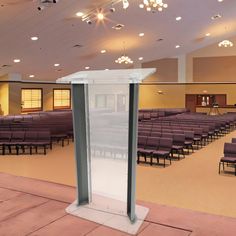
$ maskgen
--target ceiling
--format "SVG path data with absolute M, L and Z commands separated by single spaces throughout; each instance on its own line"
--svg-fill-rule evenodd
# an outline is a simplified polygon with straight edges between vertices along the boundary
M 36 75 L 34 80 L 54 80 L 60 77 L 82 70 L 88 65 L 91 69 L 112 69 L 127 68 L 127 66 L 115 64 L 115 60 L 124 53 L 124 43 L 128 55 L 134 62 L 134 67 L 140 67 L 139 57 L 144 57 L 143 62 L 168 57 L 175 57 L 218 42 L 223 39 L 234 36 L 236 31 L 236 0 L 224 0 L 221 4 L 216 0 L 164 0 L 170 6 L 161 13 L 152 13 L 138 7 L 142 0 L 129 0 L 131 6 L 124 11 L 121 3 L 115 5 L 116 12 L 107 14 L 104 22 L 95 22 L 91 25 L 81 21 L 81 19 L 75 16 L 76 12 L 81 11 L 85 13 L 89 11 L 100 7 L 107 0 L 61 0 L 56 4 L 41 11 L 37 10 L 38 0 L 0 0 L 0 75 L 12 72 L 22 74 L 24 79 L 29 79 L 30 74 Z M 118 23 L 126 25 L 123 29 L 118 31 L 111 28 Z M 221 14 L 222 18 L 215 20 L 210 19 L 214 14 Z M 34 41 L 30 40 L 31 36 L 38 36 L 40 40 Z M 182 20 L 178 22 L 174 19 L 178 16 L 182 16 Z M 18 63 L 12 62 L 16 57 L 22 61 Z M 211 33 L 211 37 L 204 37 L 207 32 Z M 139 37 L 140 32 L 145 33 L 144 37 Z M 100 54 L 102 49 L 106 49 L 106 53 Z M 54 67 L 54 63 L 59 63 L 60 67 Z M 175 45 L 182 46 L 176 50 Z M 82 45 L 82 47 L 74 47 L 74 45 Z M 10 67 L 1 67 L 8 64 Z M 164 39 L 159 42 L 159 38 Z

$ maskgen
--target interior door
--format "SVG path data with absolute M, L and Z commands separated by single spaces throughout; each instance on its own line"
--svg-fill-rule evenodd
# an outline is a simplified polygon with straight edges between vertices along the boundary
M 196 102 L 197 96 L 192 94 L 186 94 L 185 99 L 185 105 L 186 109 L 188 109 L 192 112 L 196 112 Z

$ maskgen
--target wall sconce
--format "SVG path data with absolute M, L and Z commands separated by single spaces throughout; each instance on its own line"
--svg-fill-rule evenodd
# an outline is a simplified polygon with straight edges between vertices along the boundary
M 157 93 L 160 95 L 164 95 L 163 91 L 161 90 L 160 89 Z

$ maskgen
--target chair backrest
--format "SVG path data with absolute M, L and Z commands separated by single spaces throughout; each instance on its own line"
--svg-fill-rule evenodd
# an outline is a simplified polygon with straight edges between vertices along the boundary
M 157 118 L 158 117 L 158 113 L 156 112 L 152 112 L 150 116 L 152 117 L 150 118 Z
M 51 136 L 50 131 L 38 131 L 37 134 L 37 140 L 40 141 L 50 141 L 51 140 Z
M 155 137 L 161 137 L 161 132 L 152 132 L 150 136 Z
M 155 150 L 158 148 L 160 140 L 160 138 L 156 137 L 148 137 L 146 147 L 144 148 L 148 149 Z
M 144 113 L 144 114 L 143 118 L 149 120 L 151 117 L 150 113 Z
M 232 143 L 236 143 L 236 138 L 232 138 Z
M 162 135 L 163 138 L 168 138 L 172 139 L 173 138 L 173 134 L 168 132 L 167 134 L 167 132 L 163 132 Z
M 236 157 L 236 143 L 225 143 L 224 146 L 224 156 L 229 157 Z
M 138 147 L 140 148 L 144 148 L 146 146 L 147 140 L 147 136 L 138 136 Z
M 185 137 L 187 139 L 193 140 L 194 136 L 194 131 L 184 131 Z
M 139 131 L 138 134 L 140 136 L 149 136 L 150 134 L 150 132 L 144 131 Z
M 160 141 L 158 149 L 160 150 L 171 151 L 173 143 L 173 139 L 167 138 L 160 138 Z
M 174 134 L 173 137 L 173 143 L 177 145 L 184 145 L 185 143 L 185 135 L 183 134 Z
M 152 128 L 152 132 L 161 132 L 162 128 L 160 127 L 155 126 Z
M 12 133 L 10 132 L 12 131 L 0 131 L 0 142 L 3 141 L 1 142 L 6 141 L 8 141 L 6 142 L 10 141 Z
M 36 141 L 37 139 L 37 131 L 26 131 L 25 133 L 25 137 L 24 141 L 31 142 L 32 141 Z
M 24 140 L 25 132 L 23 131 L 12 131 L 11 141 L 23 141 Z

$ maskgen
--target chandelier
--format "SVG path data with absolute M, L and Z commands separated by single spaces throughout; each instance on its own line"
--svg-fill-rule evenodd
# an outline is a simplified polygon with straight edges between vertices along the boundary
M 119 64 L 125 63 L 123 64 L 133 64 L 133 60 L 129 57 L 126 55 L 125 50 L 126 52 L 125 46 L 125 42 L 123 42 L 123 48 L 124 52 L 123 55 L 116 60 L 114 61 Z
M 231 41 L 227 40 L 224 40 L 217 45 L 220 47 L 225 47 L 225 48 L 229 47 L 233 47 L 233 43 Z
M 163 0 L 143 0 L 143 3 L 138 6 L 141 8 L 146 8 L 147 11 L 151 11 L 155 12 L 156 10 L 161 11 L 163 11 L 163 9 L 168 7 L 168 4 L 164 3 Z
M 132 62 L 131 58 L 127 57 L 129 56 L 123 55 L 116 60 L 115 61 L 116 63 L 121 64 L 123 63 L 128 64 L 133 64 L 133 60 Z

